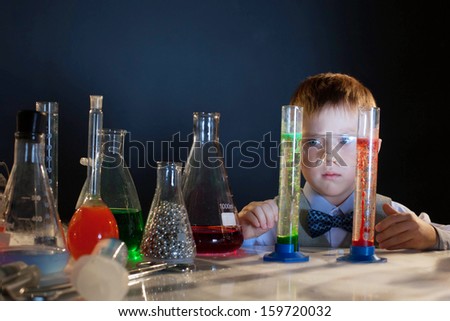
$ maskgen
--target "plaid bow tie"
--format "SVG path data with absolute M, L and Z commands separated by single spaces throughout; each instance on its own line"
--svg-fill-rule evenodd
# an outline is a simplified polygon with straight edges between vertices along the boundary
M 352 230 L 353 224 L 353 212 L 346 214 L 341 214 L 333 216 L 332 215 L 315 210 L 309 210 L 307 220 L 309 231 L 309 235 L 313 238 L 317 237 L 329 231 L 332 227 L 336 227 L 341 228 L 349 232 L 353 231 Z

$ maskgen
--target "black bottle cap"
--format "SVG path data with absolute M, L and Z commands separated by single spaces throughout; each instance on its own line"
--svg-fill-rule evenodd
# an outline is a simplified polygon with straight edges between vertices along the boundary
M 34 110 L 22 110 L 17 113 L 16 128 L 17 132 L 25 134 L 41 134 L 45 132 L 45 115 L 41 112 Z

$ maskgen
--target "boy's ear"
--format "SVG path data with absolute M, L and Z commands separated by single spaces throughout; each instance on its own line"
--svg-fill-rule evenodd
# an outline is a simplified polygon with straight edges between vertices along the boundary
M 379 138 L 378 151 L 379 154 L 381 148 L 382 140 L 383 139 Z

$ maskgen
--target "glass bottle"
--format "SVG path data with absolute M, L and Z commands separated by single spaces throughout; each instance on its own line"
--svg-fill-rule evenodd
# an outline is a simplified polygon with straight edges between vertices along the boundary
M 144 233 L 141 244 L 141 251 L 143 255 L 153 261 L 161 261 L 173 263 L 184 263 L 188 264 L 192 263 L 196 254 L 196 249 L 191 227 L 181 191 L 181 164 L 170 162 L 157 162 L 157 184 L 155 194 L 153 198 L 150 211 L 147 220 Z
M 73 258 L 77 260 L 80 256 L 90 254 L 99 240 L 106 238 L 119 238 L 119 233 L 117 223 L 110 209 L 101 198 L 101 134 L 103 123 L 102 101 L 104 97 L 100 96 L 90 95 L 90 101 L 88 147 L 88 168 L 87 172 L 88 192 L 80 207 L 76 210 L 69 223 L 68 230 L 68 247 Z
M 128 259 L 132 261 L 141 260 L 140 247 L 144 226 L 141 207 L 136 188 L 133 180 L 124 160 L 124 142 L 127 131 L 123 129 L 105 129 L 102 130 L 102 158 L 101 181 L 101 196 L 103 200 L 113 213 L 119 228 L 119 238 L 124 241 L 128 249 Z M 86 180 L 77 203 L 77 208 L 79 208 L 86 196 L 88 189 L 88 180 Z
M 38 101 L 36 104 L 36 110 L 45 113 L 46 117 L 45 140 L 45 164 L 50 186 L 54 196 L 56 206 L 58 209 L 58 140 L 59 106 L 58 102 Z
M 15 137 L 14 163 L 5 189 L 4 200 L 0 209 L 0 216 L 5 224 L 0 231 L 0 264 L 15 261 L 23 261 L 29 265 L 34 264 L 38 266 L 43 274 L 52 273 L 62 271 L 66 264 L 69 256 L 66 245 L 64 233 L 60 219 L 50 187 L 44 161 L 44 133 L 45 121 L 43 113 L 33 110 L 23 110 L 17 113 L 17 129 Z
M 193 123 L 194 141 L 187 160 L 183 177 L 183 194 L 191 225 L 198 255 L 211 255 L 232 253 L 243 244 L 243 236 L 237 217 L 237 212 L 229 186 L 221 149 L 218 132 L 220 117 L 220 112 L 193 112 Z

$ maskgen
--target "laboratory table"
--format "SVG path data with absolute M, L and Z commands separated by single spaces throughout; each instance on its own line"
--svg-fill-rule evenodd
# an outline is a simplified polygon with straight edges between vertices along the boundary
M 266 301 L 313 300 L 319 301 L 330 300 L 346 301 L 351 300 L 379 301 L 400 300 L 450 300 L 450 251 L 424 251 L 400 250 L 396 251 L 376 250 L 376 255 L 387 259 L 386 263 L 358 263 L 338 262 L 337 258 L 349 253 L 348 249 L 301 248 L 299 252 L 309 256 L 309 261 L 301 263 L 264 262 L 263 256 L 272 251 L 273 247 L 242 248 L 232 255 L 220 257 L 196 257 L 195 268 L 192 272 L 156 272 L 146 279 L 131 285 L 126 300 L 140 300 L 157 301 L 166 300 L 187 301 L 227 301 L 242 300 L 253 301 L 262 300 Z

